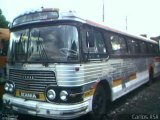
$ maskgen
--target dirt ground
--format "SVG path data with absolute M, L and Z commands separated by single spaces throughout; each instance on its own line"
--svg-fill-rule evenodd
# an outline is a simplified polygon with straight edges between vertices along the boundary
M 158 79 L 154 80 L 153 84 L 149 86 L 147 85 L 146 84 L 137 89 L 125 96 L 119 99 L 113 103 L 112 104 L 110 112 L 107 115 L 109 119 L 110 120 L 116 120 L 123 119 L 121 120 L 127 119 L 125 120 L 132 119 L 138 119 L 138 120 L 142 119 L 147 120 L 145 119 L 152 120 L 160 120 L 160 78 L 156 78 Z
M 110 109 L 108 113 L 104 116 L 104 120 L 160 120 L 160 78 L 154 81 L 152 85 L 149 86 L 145 85 L 142 86 L 128 94 L 119 99 L 114 102 L 110 104 Z M 41 118 L 29 116 L 26 116 L 21 118 L 19 117 L 18 116 L 18 120 L 50 120 L 48 119 Z M 87 115 L 74 120 L 90 120 L 88 116 Z M 2 107 L 0 104 L 0 108 Z

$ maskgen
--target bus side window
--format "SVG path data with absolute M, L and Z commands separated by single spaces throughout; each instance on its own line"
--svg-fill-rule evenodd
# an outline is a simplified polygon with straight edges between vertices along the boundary
M 118 41 L 118 36 L 114 35 L 111 35 L 110 38 L 111 43 L 113 52 L 116 53 L 114 52 L 118 53 L 120 49 L 120 45 Z
M 107 55 L 106 52 L 107 52 L 106 49 L 104 42 L 104 39 L 100 31 L 96 30 L 89 30 L 91 31 L 87 31 L 86 34 L 86 45 L 83 46 L 85 47 L 86 46 L 88 50 L 87 52 L 85 48 L 84 48 L 85 52 L 84 50 L 85 53 L 89 52 L 90 53 L 90 57 L 91 59 L 94 58 L 94 59 L 101 58 L 105 57 Z
M 95 43 L 98 53 L 106 53 L 106 50 L 103 37 L 101 33 L 97 31 L 95 31 L 94 35 L 95 33 L 95 39 L 96 45 Z
M 145 42 L 141 41 L 140 42 L 140 50 L 142 54 L 146 54 L 147 52 L 147 46 Z
M 123 54 L 127 53 L 127 49 L 125 39 L 124 38 L 117 35 L 111 35 L 110 38 L 111 43 L 113 52 L 115 54 Z
M 125 54 L 126 53 L 127 53 L 126 41 L 125 40 L 123 37 L 119 37 L 120 49 L 121 53 Z
M 154 47 L 155 53 L 154 51 L 155 54 L 159 52 L 159 50 L 158 45 L 154 45 Z
M 111 55 L 113 52 L 110 38 L 111 34 L 110 32 L 105 32 L 104 34 L 106 46 L 107 46 L 107 50 Z
M 128 42 L 129 54 L 138 54 L 140 52 L 139 45 L 138 41 L 131 39 L 129 39 Z
M 100 32 L 96 31 L 91 31 L 93 32 L 89 31 L 91 32 L 87 32 L 87 37 L 86 42 L 87 46 L 90 50 L 91 53 L 106 53 L 106 50 L 102 35 Z
M 86 34 L 86 46 L 89 48 L 91 48 L 95 46 L 94 41 L 94 35 L 92 31 L 88 31 Z
M 154 48 L 153 44 L 149 43 L 148 44 L 148 50 L 149 54 L 150 54 L 154 53 Z

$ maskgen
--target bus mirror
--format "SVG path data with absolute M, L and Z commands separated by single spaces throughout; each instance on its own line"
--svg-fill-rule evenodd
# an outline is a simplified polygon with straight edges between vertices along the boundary
M 94 36 L 93 32 L 87 32 L 86 43 L 88 48 L 90 48 L 95 46 L 94 41 Z

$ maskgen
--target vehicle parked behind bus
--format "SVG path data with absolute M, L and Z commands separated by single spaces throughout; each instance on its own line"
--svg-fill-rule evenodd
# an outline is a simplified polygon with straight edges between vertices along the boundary
M 7 53 L 8 49 L 9 41 L 10 34 L 9 29 L 0 28 L 0 100 L 2 97 L 3 92 L 4 94 L 4 84 L 6 73 L 6 69 L 7 57 Z
M 113 101 L 135 89 L 143 84 L 150 82 L 160 74 L 160 60 L 158 42 L 142 37 L 137 36 L 111 28 L 104 25 L 77 17 L 73 11 L 63 12 L 57 9 L 44 9 L 44 8 L 38 11 L 26 13 L 15 18 L 13 21 L 10 29 L 11 33 L 9 49 L 8 54 L 7 75 L 8 80 L 6 81 L 5 88 L 6 93 L 3 96 L 3 102 L 5 106 L 19 113 L 57 119 L 69 119 L 78 117 L 83 115 L 88 114 L 95 120 L 100 120 L 106 112 L 108 101 Z

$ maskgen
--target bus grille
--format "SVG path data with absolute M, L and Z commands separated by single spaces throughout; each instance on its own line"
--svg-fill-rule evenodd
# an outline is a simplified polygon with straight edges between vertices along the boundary
M 32 70 L 20 70 L 10 69 L 9 74 L 9 80 L 14 81 L 16 89 L 24 90 L 28 91 L 32 91 L 43 92 L 45 91 L 46 86 L 51 85 L 56 86 L 57 84 L 55 74 L 53 71 L 48 71 Z

